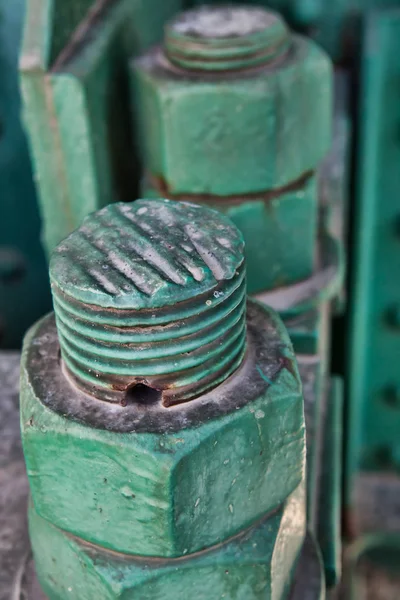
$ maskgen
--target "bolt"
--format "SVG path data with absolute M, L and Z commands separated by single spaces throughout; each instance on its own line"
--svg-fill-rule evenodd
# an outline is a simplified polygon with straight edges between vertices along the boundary
M 288 335 L 276 313 L 251 300 L 246 310 L 244 245 L 241 234 L 228 218 L 207 207 L 165 200 L 139 200 L 131 204 L 114 204 L 93 214 L 54 251 L 50 266 L 55 312 L 38 322 L 26 336 L 21 368 L 21 424 L 24 450 L 31 490 L 30 532 L 38 576 L 48 597 L 67 598 L 70 581 L 88 598 L 88 587 L 98 598 L 154 597 L 154 585 L 161 585 L 163 599 L 170 600 L 190 588 L 196 597 L 203 591 L 204 568 L 210 573 L 208 598 L 218 595 L 232 585 L 229 598 L 237 597 L 235 582 L 244 577 L 249 584 L 250 595 L 272 596 L 277 585 L 290 588 L 295 564 L 302 550 L 306 527 L 305 492 L 305 438 L 304 409 L 300 379 Z M 148 579 L 143 580 L 143 563 L 151 557 Z M 182 577 L 177 584 L 176 571 L 182 565 Z M 61 559 L 53 564 L 54 550 Z
M 69 236 L 55 251 L 50 266 L 50 272 L 57 326 L 65 372 L 78 387 L 101 399 L 124 404 L 138 397 L 145 403 L 156 401 L 160 392 L 164 406 L 191 399 L 223 382 L 240 366 L 244 355 L 246 338 L 245 309 L 246 304 L 244 246 L 241 234 L 223 215 L 203 207 L 164 200 L 152 201 L 141 200 L 131 204 L 120 203 L 109 206 L 86 218 L 81 227 Z
M 132 63 L 132 90 L 135 95 L 136 121 L 141 124 L 144 173 L 142 192 L 148 198 L 162 196 L 211 206 L 228 215 L 242 231 L 246 245 L 247 283 L 250 294 L 260 293 L 310 278 L 316 266 L 315 246 L 317 233 L 318 197 L 315 173 L 331 142 L 331 66 L 326 56 L 315 44 L 289 31 L 283 19 L 276 13 L 257 7 L 203 7 L 183 13 L 167 25 L 163 47 L 156 47 Z
M 284 21 L 277 13 L 257 7 L 239 6 L 207 6 L 182 13 L 166 26 L 165 49 L 169 60 L 177 66 L 195 70 L 215 71 L 243 69 L 267 63 L 285 54 L 290 46 L 290 37 L 288 29 Z

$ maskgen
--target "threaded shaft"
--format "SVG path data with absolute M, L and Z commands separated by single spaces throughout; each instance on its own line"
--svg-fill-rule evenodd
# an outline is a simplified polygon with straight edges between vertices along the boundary
M 172 63 L 189 70 L 199 70 L 214 71 L 243 69 L 267 63 L 286 53 L 290 46 L 290 33 L 285 23 L 279 14 L 256 6 L 206 6 L 184 12 L 166 26 L 165 47 L 166 55 Z
M 131 204 L 114 204 L 87 217 L 82 226 L 59 245 L 52 257 L 50 271 L 56 319 L 64 368 L 77 386 L 101 399 L 113 402 L 125 402 L 136 385 L 158 391 L 165 406 L 191 399 L 221 383 L 239 367 L 245 353 L 245 270 L 242 235 L 227 218 L 213 210 L 191 204 L 161 200 L 141 200 Z

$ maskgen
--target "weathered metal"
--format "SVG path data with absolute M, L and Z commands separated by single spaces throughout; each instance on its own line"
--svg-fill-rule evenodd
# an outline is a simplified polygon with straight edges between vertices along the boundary
M 288 328 L 299 361 L 305 393 L 307 421 L 313 426 L 307 438 L 308 478 L 307 492 L 309 525 L 318 534 L 320 501 L 319 476 L 322 471 L 323 436 L 329 369 L 331 302 L 341 294 L 344 276 L 343 231 L 344 166 L 348 131 L 340 127 L 337 140 L 327 157 L 331 131 L 331 72 L 329 62 L 321 51 L 309 41 L 292 34 L 277 13 L 250 6 L 228 7 L 201 7 L 180 15 L 168 25 L 163 47 L 154 49 L 134 62 L 132 79 L 141 129 L 145 174 L 142 188 L 148 197 L 156 197 L 161 193 L 178 200 L 188 200 L 215 208 L 229 216 L 242 232 L 246 243 L 248 291 L 260 301 L 277 310 Z M 330 552 L 337 553 L 340 516 L 335 509 L 331 518 L 337 522 L 323 531 L 329 582 L 334 582 Z M 340 480 L 336 470 L 328 484 L 335 488 L 335 497 L 340 497 Z M 336 125 L 342 125 L 344 111 L 341 97 L 337 107 Z M 336 456 L 337 446 L 331 453 Z
M 188 399 L 216 386 L 236 370 L 242 361 L 245 349 L 245 322 L 246 290 L 242 235 L 222 214 L 205 210 L 198 206 L 140 200 L 130 204 L 115 204 L 88 217 L 79 229 L 56 248 L 51 261 L 50 271 L 59 338 L 65 367 L 78 386 L 112 402 L 123 400 L 127 390 L 133 393 L 135 384 L 145 384 L 159 392 L 164 405 Z
M 374 9 L 395 8 L 399 6 L 398 0 L 329 0 L 279 0 L 244 0 L 243 4 L 263 6 L 281 12 L 295 30 L 300 31 L 311 37 L 327 51 L 334 61 L 338 64 L 348 61 L 356 62 L 358 49 L 362 35 L 362 25 L 366 15 Z M 190 5 L 200 6 L 204 4 L 203 0 L 190 0 Z M 207 4 L 220 4 L 220 0 L 209 0 Z
M 28 502 L 28 485 L 19 438 L 18 401 L 19 387 L 18 383 L 19 353 L 0 353 L 0 382 L 3 393 L 3 399 L 0 409 L 0 432 L 3 442 L 0 446 L 0 463 L 4 465 L 3 469 L 1 490 L 7 491 L 4 501 L 0 506 L 0 520 L 7 525 L 4 532 L 8 540 L 12 539 L 14 552 L 10 553 L 8 545 L 4 544 L 0 546 L 1 583 L 0 592 L 0 600 L 9 600 L 10 594 L 23 593 L 30 600 L 44 600 L 43 592 L 39 588 L 32 562 L 27 530 L 26 509 Z M 308 535 L 297 565 L 291 600 L 304 600 L 306 591 L 309 598 L 318 598 L 316 591 L 323 585 L 323 576 L 318 551 Z M 311 409 L 316 405 L 315 388 L 312 384 L 303 386 L 307 435 L 307 444 L 312 445 L 311 439 L 321 426 L 319 421 L 315 423 L 315 411 Z M 313 379 L 309 376 L 310 366 L 300 360 L 299 371 L 303 382 Z M 21 500 L 16 502 L 16 497 Z
M 331 65 L 323 52 L 311 42 L 290 32 L 278 14 L 255 7 L 203 7 L 180 15 L 168 25 L 163 47 L 156 47 L 133 64 L 132 81 L 146 175 L 143 186 L 145 193 L 210 205 L 227 214 L 238 225 L 245 237 L 249 270 L 248 289 L 251 294 L 310 278 L 314 270 L 317 233 L 317 190 L 314 173 L 329 148 L 331 129 Z
M 240 342 L 245 328 L 240 326 L 238 338 L 225 314 L 244 313 L 245 302 L 232 303 L 231 284 L 240 289 L 244 264 L 242 235 L 222 214 L 196 205 L 151 200 L 137 202 L 130 206 L 114 205 L 95 214 L 56 249 L 51 264 L 51 277 L 56 305 L 56 321 L 50 315 L 33 327 L 26 338 L 22 361 L 21 422 L 24 450 L 34 509 L 31 513 L 32 541 L 40 579 L 50 598 L 68 598 L 68 587 L 85 590 L 85 598 L 118 598 L 139 588 L 143 598 L 151 598 L 162 582 L 165 598 L 187 593 L 187 585 L 205 586 L 203 573 L 207 573 L 207 589 L 217 597 L 222 588 L 230 598 L 284 598 L 293 582 L 294 568 L 305 537 L 305 431 L 300 379 L 290 340 L 277 314 L 255 302 L 248 302 L 245 353 Z M 207 345 L 194 350 L 204 368 L 191 381 L 191 389 L 171 406 L 168 394 L 192 350 L 182 347 L 172 363 L 157 357 L 158 350 L 171 351 L 170 337 L 176 330 L 174 323 L 191 326 L 190 312 L 200 316 L 195 329 L 202 336 L 210 316 L 235 341 L 237 363 L 224 369 L 220 378 L 204 384 L 204 375 L 223 365 L 227 355 L 222 345 L 211 351 L 213 358 L 211 365 Z M 122 336 L 142 333 L 146 329 L 146 349 L 151 358 L 133 365 L 129 382 L 123 361 L 110 359 L 110 348 L 118 350 L 117 337 L 109 344 L 115 326 Z M 85 357 L 85 344 L 91 341 L 89 323 L 96 338 L 102 333 L 106 335 L 105 355 L 98 360 L 93 347 Z M 139 369 L 168 364 L 170 379 L 167 387 Z M 74 341 L 79 335 L 84 316 L 85 338 L 77 344 L 76 362 L 80 363 L 72 382 L 70 356 Z M 140 351 L 132 340 L 122 351 L 132 353 L 132 366 Z M 58 556 L 54 564 L 48 542 L 53 534 Z M 81 385 L 91 369 L 96 384 Z M 111 370 L 118 389 L 106 379 Z M 155 315 L 156 324 L 149 326 L 148 315 Z M 104 321 L 104 315 L 112 316 L 114 325 Z M 143 571 L 143 559 L 151 565 Z
M 267 520 L 218 548 L 192 556 L 185 556 L 174 561 L 158 559 L 149 560 L 144 557 L 129 557 L 94 548 L 64 533 L 36 514 L 31 507 L 30 512 L 30 530 L 38 573 L 45 591 L 51 597 L 97 599 L 112 600 L 129 598 L 175 600 L 190 595 L 196 598 L 217 599 L 222 597 L 233 600 L 283 599 L 288 597 L 294 576 L 296 563 L 304 542 L 304 492 L 300 489 L 290 496 L 283 507 Z M 290 530 L 290 545 L 285 538 Z M 311 598 L 320 600 L 315 592 Z M 51 579 L 44 576 L 51 572 Z
M 20 65 L 22 88 L 24 95 L 24 116 L 29 135 L 43 221 L 43 241 L 48 254 L 67 235 L 78 226 L 86 215 L 112 201 L 131 200 L 136 197 L 139 168 L 130 126 L 132 120 L 128 99 L 128 86 L 127 65 L 129 56 L 140 53 L 160 39 L 165 21 L 181 8 L 181 0 L 148 0 L 141 2 L 126 0 L 27 0 L 25 32 Z
M 349 535 L 360 535 L 367 532 L 400 532 L 398 500 L 400 488 L 398 464 L 400 416 L 396 399 L 396 391 L 400 382 L 398 359 L 400 351 L 400 339 L 395 317 L 400 288 L 398 278 L 393 276 L 400 268 L 399 238 L 398 234 L 400 181 L 398 167 L 400 148 L 394 135 L 398 117 L 397 84 L 400 73 L 399 47 L 400 33 L 400 16 L 398 10 L 376 12 L 367 22 L 365 30 L 360 121 L 362 145 L 358 168 L 359 182 L 356 209 L 357 228 L 351 275 L 352 286 L 348 373 L 349 383 L 349 404 L 346 499 Z
M 166 26 L 164 43 L 166 55 L 172 63 L 185 69 L 211 71 L 228 71 L 248 68 L 269 63 L 286 55 L 290 48 L 290 35 L 286 25 L 279 15 L 256 7 L 249 8 L 231 5 L 225 5 L 213 9 L 208 6 L 182 13 Z

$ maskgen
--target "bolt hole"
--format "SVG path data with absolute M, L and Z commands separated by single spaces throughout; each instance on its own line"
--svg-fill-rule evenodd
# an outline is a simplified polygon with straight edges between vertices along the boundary
M 128 389 L 122 402 L 120 403 L 124 406 L 135 404 L 146 406 L 152 405 L 156 404 L 160 402 L 162 398 L 162 392 L 148 386 L 144 384 L 139 383 L 132 386 Z
M 19 282 L 24 277 L 26 270 L 26 263 L 24 257 L 17 249 L 8 246 L 0 248 L 0 282 L 4 284 L 11 284 Z
M 391 408 L 396 409 L 400 409 L 400 388 L 395 386 L 391 386 L 384 390 L 382 397 L 386 405 Z

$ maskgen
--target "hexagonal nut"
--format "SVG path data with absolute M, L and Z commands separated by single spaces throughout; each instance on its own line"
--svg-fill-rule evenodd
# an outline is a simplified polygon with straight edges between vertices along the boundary
M 266 521 L 242 535 L 215 549 L 182 559 L 143 559 L 115 554 L 84 544 L 42 519 L 31 506 L 29 518 L 31 539 L 38 577 L 45 593 L 50 597 L 59 600 L 78 598 L 89 600 L 143 600 L 158 598 L 165 600 L 175 600 L 190 597 L 209 600 L 280 600 L 286 596 L 293 580 L 295 566 L 303 544 L 305 532 L 304 486 L 302 484 L 278 511 Z
M 134 63 L 131 70 L 131 78 L 141 136 L 145 168 L 156 178 L 167 197 L 179 194 L 220 195 L 224 196 L 257 193 L 285 186 L 315 169 L 330 147 L 331 139 L 332 89 L 332 72 L 330 60 L 314 43 L 298 36 L 293 36 L 292 48 L 286 57 L 275 64 L 238 74 L 201 75 L 179 70 L 170 65 L 159 49 L 154 50 Z
M 305 435 L 303 403 L 300 380 L 290 340 L 278 316 L 258 303 L 248 303 L 248 351 L 242 366 L 226 382 L 198 399 L 167 409 L 160 405 L 119 406 L 96 400 L 73 387 L 63 375 L 59 362 L 59 348 L 54 319 L 51 315 L 32 328 L 26 337 L 22 361 L 21 400 L 21 422 L 24 451 L 33 502 L 39 515 L 62 529 L 87 541 L 115 551 L 146 556 L 173 557 L 194 553 L 222 542 L 251 526 L 266 514 L 280 506 L 303 479 L 305 466 Z
M 247 290 L 249 294 L 255 294 L 310 278 L 314 270 L 316 259 L 316 246 L 318 222 L 316 177 L 310 177 L 301 187 L 285 192 L 274 198 L 253 197 L 249 199 L 245 197 L 239 202 L 216 198 L 207 202 L 209 206 L 226 214 L 241 231 L 245 241 L 246 269 Z M 150 178 L 145 177 L 142 184 L 144 198 L 159 198 L 159 191 L 152 187 Z

